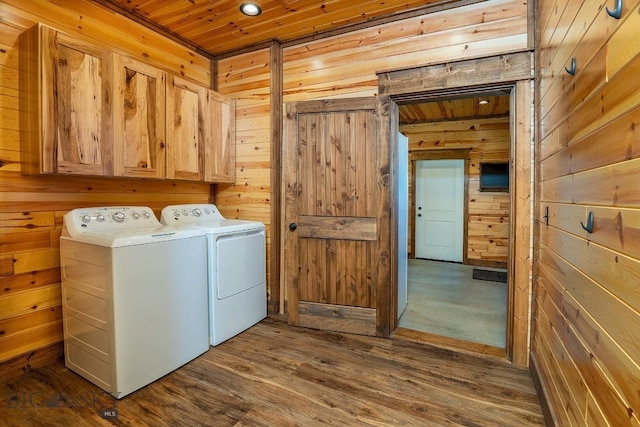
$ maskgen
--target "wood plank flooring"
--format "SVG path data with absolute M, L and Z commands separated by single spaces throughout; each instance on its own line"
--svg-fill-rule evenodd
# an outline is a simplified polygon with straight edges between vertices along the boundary
M 62 362 L 36 369 L 3 384 L 0 408 L 0 425 L 17 426 L 85 426 L 106 425 L 129 426 L 308 426 L 330 424 L 334 425 L 421 426 L 544 426 L 541 410 L 529 372 L 498 361 L 459 353 L 395 338 L 386 339 L 294 328 L 279 320 L 267 319 L 247 331 L 216 347 L 179 369 L 148 386 L 117 401 L 84 379 L 65 368 Z

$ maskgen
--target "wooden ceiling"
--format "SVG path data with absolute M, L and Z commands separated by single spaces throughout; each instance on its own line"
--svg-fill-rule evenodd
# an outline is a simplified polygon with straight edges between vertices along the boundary
M 486 95 L 475 95 L 463 98 L 435 100 L 428 102 L 403 105 L 399 105 L 399 120 L 400 124 L 410 124 L 434 121 L 446 121 L 461 120 L 480 117 L 503 117 L 509 114 L 510 98 L 508 94 L 500 95 L 488 94 Z M 480 101 L 486 101 L 486 104 L 481 104 Z
M 175 39 L 179 40 L 200 52 L 215 56 L 278 40 L 283 43 L 315 36 L 329 32 L 401 17 L 407 14 L 432 12 L 487 0 L 254 0 L 262 9 L 262 15 L 255 17 L 247 17 L 238 10 L 244 0 L 92 0 Z

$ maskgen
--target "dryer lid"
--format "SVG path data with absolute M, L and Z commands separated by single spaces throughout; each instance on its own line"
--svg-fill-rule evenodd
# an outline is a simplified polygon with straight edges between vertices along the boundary
M 163 209 L 161 215 L 161 221 L 163 224 L 180 226 L 185 227 L 201 227 L 207 229 L 207 233 L 214 233 L 218 234 L 257 230 L 264 230 L 265 226 L 262 222 L 234 219 L 225 219 L 214 204 L 185 204 L 168 206 Z

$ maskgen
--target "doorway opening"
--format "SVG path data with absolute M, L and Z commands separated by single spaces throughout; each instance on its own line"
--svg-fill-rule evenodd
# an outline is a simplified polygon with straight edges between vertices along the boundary
M 427 98 L 398 104 L 398 131 L 408 139 L 408 168 L 409 222 L 407 242 L 397 241 L 400 248 L 406 244 L 408 255 L 407 292 L 408 302 L 398 320 L 398 327 L 419 335 L 426 341 L 435 341 L 503 357 L 507 355 L 508 297 L 507 272 L 510 250 L 510 199 L 508 181 L 512 150 L 511 90 L 504 89 Z M 506 186 L 503 175 L 500 186 L 483 185 L 494 177 L 483 177 L 482 172 L 502 170 L 503 165 L 507 165 Z

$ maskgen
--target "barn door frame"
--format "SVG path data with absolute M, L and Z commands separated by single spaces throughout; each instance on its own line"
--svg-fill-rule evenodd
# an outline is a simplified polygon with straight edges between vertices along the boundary
M 510 239 L 509 258 L 507 264 L 508 278 L 507 336 L 505 357 L 516 366 L 525 367 L 529 365 L 530 334 L 532 318 L 530 297 L 533 289 L 532 238 L 534 207 L 534 171 L 532 167 L 534 134 L 533 121 L 533 107 L 534 51 L 527 50 L 521 52 L 378 73 L 378 88 L 380 94 L 389 95 L 394 103 L 408 103 L 481 92 L 506 91 L 511 93 L 510 125 L 511 153 L 510 181 L 512 185 L 510 193 Z M 391 331 L 397 327 L 396 315 L 397 283 L 392 288 L 389 298 L 391 305 Z M 466 346 L 448 342 L 452 346 L 467 351 Z M 430 338 L 424 335 L 424 342 L 430 342 Z

